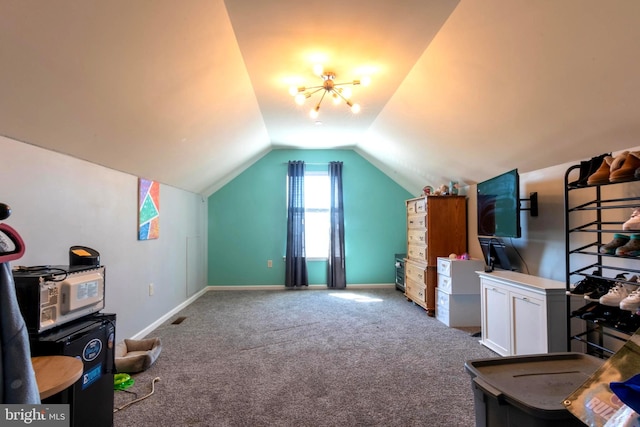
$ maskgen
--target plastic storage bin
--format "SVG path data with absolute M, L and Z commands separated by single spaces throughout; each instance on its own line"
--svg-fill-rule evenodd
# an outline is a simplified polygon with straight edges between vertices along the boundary
M 567 352 L 525 356 L 514 356 L 472 360 L 465 362 L 465 369 L 471 375 L 476 422 L 476 427 L 584 427 L 583 423 L 569 412 L 562 404 L 563 400 L 579 387 L 600 367 L 604 360 L 585 354 Z

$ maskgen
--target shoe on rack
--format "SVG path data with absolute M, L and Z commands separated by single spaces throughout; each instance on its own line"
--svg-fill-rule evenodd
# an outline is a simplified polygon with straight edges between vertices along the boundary
M 622 234 L 616 233 L 613 238 L 610 242 L 600 247 L 599 250 L 600 253 L 614 255 L 617 248 L 623 246 L 629 242 L 630 238 L 629 236 Z M 638 210 L 638 224 L 640 227 L 640 210 Z
M 618 321 L 614 326 L 614 328 L 622 331 L 629 334 L 633 334 L 640 326 L 640 316 L 632 313 L 624 312 L 623 313 Z
M 612 156 L 605 156 L 602 161 L 598 169 L 594 173 L 589 176 L 587 180 L 587 184 L 590 185 L 604 184 L 609 183 L 610 166 L 614 159 Z
M 624 299 L 620 303 L 620 308 L 623 310 L 630 311 L 634 312 L 640 308 L 640 288 L 633 291 Z
M 616 172 L 618 170 L 623 166 L 627 159 L 629 154 L 629 151 L 623 151 L 614 157 L 614 160 L 611 162 L 610 167 L 610 173 Z
M 599 300 L 600 304 L 607 306 L 619 307 L 621 302 L 626 298 L 634 291 L 638 289 L 638 284 L 631 284 L 620 281 L 621 282 L 615 282 L 614 286 L 609 290 L 607 294 L 603 295 Z M 637 282 L 637 276 L 634 276 L 627 281 L 632 282 Z
M 587 180 L 587 184 L 590 185 L 606 184 L 610 182 L 609 178 L 611 173 L 615 172 L 623 166 L 624 162 L 628 155 L 628 151 L 625 151 L 614 157 L 610 156 L 605 156 L 600 166 Z
M 595 322 L 607 325 L 614 325 L 618 320 L 622 311 L 617 307 L 606 306 L 599 303 L 594 309 L 589 311 L 580 316 L 584 320 Z
M 593 157 L 587 161 L 582 161 L 580 165 L 580 171 L 579 178 L 575 181 L 568 184 L 568 185 L 577 187 L 589 185 L 587 183 L 588 178 L 598 170 L 606 156 L 611 156 L 611 152 L 608 153 L 604 153 L 598 156 Z
M 590 293 L 584 295 L 584 299 L 590 301 L 594 301 L 599 302 L 601 297 L 607 294 L 613 285 L 615 283 L 607 280 L 605 280 L 598 284 L 596 290 Z
M 585 294 L 584 297 L 585 300 L 599 302 L 601 297 L 607 294 L 616 281 L 626 281 L 626 275 L 622 273 L 616 275 L 615 279 L 607 279 L 603 278 L 596 281 L 598 284 L 596 290 L 589 294 Z
M 616 170 L 611 172 L 609 177 L 609 181 L 613 183 L 629 181 L 633 180 L 635 176 L 635 172 L 640 166 L 640 151 L 636 151 L 628 153 L 621 167 Z
M 627 231 L 636 230 L 640 230 L 640 208 L 636 208 L 632 213 L 629 220 L 626 221 L 623 225 L 623 230 Z
M 632 234 L 628 243 L 620 247 L 615 250 L 615 254 L 621 256 L 629 256 L 634 257 L 640 255 L 640 234 Z
M 606 286 L 607 292 L 610 286 L 608 286 L 609 282 L 608 279 L 602 278 L 598 270 L 594 270 L 592 273 L 586 276 L 581 280 L 576 283 L 571 289 L 565 293 L 568 295 L 585 296 L 589 295 L 597 290 L 599 286 Z
M 574 317 L 578 317 L 583 318 L 584 315 L 592 312 L 598 309 L 600 306 L 599 302 L 589 302 L 589 303 L 571 312 L 571 316 Z

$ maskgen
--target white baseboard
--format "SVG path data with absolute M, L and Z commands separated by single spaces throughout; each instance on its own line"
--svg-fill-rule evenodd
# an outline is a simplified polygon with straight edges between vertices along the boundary
M 229 285 L 213 286 L 209 285 L 207 289 L 209 291 L 223 291 L 232 290 L 236 291 L 243 290 L 285 290 L 286 288 L 282 285 Z M 376 284 L 348 284 L 345 290 L 354 289 L 372 289 L 391 288 L 395 288 L 395 283 L 380 283 Z M 326 284 L 310 284 L 307 289 L 322 290 L 336 290 L 328 288 Z
M 140 339 L 146 336 L 175 314 L 182 310 L 196 300 L 201 296 L 209 290 L 205 287 L 177 306 L 138 333 L 131 337 L 131 339 Z
M 237 285 L 233 286 L 208 286 L 202 289 L 148 326 L 130 338 L 133 339 L 140 339 L 145 337 L 154 330 L 174 315 L 192 303 L 205 293 L 209 291 L 226 291 L 231 290 L 235 291 L 276 290 L 285 290 L 284 286 L 280 285 Z M 395 288 L 395 283 L 381 283 L 379 284 L 348 284 L 345 291 L 357 289 L 374 289 Z M 307 288 L 315 290 L 337 290 L 328 288 L 326 284 L 312 284 Z

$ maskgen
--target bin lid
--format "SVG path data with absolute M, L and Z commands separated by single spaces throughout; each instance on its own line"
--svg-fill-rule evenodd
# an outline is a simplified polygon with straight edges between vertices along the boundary
M 472 378 L 478 377 L 501 393 L 506 400 L 526 411 L 538 415 L 544 415 L 545 411 L 551 411 L 546 415 L 553 415 L 553 411 L 567 411 L 561 402 L 587 380 L 602 364 L 604 360 L 590 355 L 574 352 L 522 356 L 515 356 L 470 360 L 465 363 L 465 368 Z

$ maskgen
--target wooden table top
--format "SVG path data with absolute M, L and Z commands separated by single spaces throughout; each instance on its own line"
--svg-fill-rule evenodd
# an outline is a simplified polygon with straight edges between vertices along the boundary
M 84 367 L 82 361 L 74 357 L 57 355 L 55 356 L 40 356 L 31 358 L 41 399 L 47 398 L 65 389 L 75 383 L 81 377 Z

